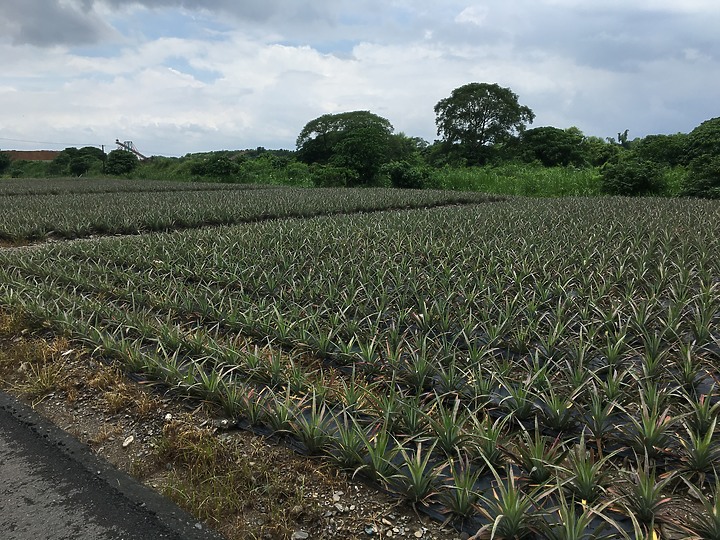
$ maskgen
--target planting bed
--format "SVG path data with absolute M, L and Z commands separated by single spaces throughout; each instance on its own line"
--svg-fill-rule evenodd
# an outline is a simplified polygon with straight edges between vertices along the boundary
M 137 379 L 159 381 L 178 394 L 217 403 L 244 428 L 276 437 L 303 453 L 318 455 L 471 534 L 480 530 L 498 537 L 562 537 L 575 524 L 588 533 L 602 528 L 610 535 L 712 538 L 711 529 L 720 525 L 717 469 L 720 457 L 718 380 L 720 303 L 720 206 L 712 201 L 578 198 L 554 200 L 515 199 L 497 203 L 281 220 L 0 252 L 0 305 L 23 315 L 32 327 L 49 328 L 89 347 L 99 359 L 116 363 Z M 305 214 L 442 204 L 454 200 L 445 193 L 383 192 L 381 205 L 367 191 L 275 190 L 279 216 L 317 205 Z
M 467 204 L 500 199 L 480 193 L 460 193 L 447 191 L 374 189 L 317 189 L 262 187 L 251 189 L 245 185 L 106 180 L 58 180 L 0 181 L 0 241 L 18 242 L 50 238 L 75 238 L 103 234 L 136 234 L 141 232 L 164 231 L 213 225 L 232 224 L 287 217 L 300 217 L 406 208 L 419 208 L 457 204 Z

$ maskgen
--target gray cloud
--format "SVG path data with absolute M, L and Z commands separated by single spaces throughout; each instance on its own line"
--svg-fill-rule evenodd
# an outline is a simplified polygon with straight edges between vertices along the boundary
M 387 117 L 400 130 L 432 140 L 435 136 L 433 105 L 456 87 L 471 81 L 494 82 L 511 87 L 538 115 L 535 125 L 576 126 L 591 135 L 611 136 L 629 127 L 631 136 L 688 130 L 717 113 L 716 89 L 720 84 L 719 9 L 712 0 L 649 0 L 590 2 L 583 0 L 514 0 L 510 2 L 472 0 L 205 0 L 0 0 L 0 50 L 6 60 L 0 94 L 8 105 L 3 127 L 14 128 L 18 139 L 54 140 L 43 132 L 60 127 L 69 134 L 90 126 L 111 141 L 119 135 L 138 139 L 149 153 L 227 147 L 292 147 L 298 130 L 310 119 L 324 113 L 367 108 Z M 51 46 L 94 43 L 102 46 L 78 49 Z M 18 47 L 13 44 L 30 44 L 49 48 Z
M 570 5 L 549 5 L 543 2 L 523 0 L 507 5 L 484 10 L 482 19 L 475 24 L 468 22 L 440 26 L 438 38 L 451 43 L 461 42 L 489 46 L 503 43 L 517 51 L 529 54 L 539 51 L 572 59 L 579 65 L 616 71 L 634 71 L 644 63 L 682 57 L 687 49 L 703 51 L 717 59 L 720 52 L 715 30 L 720 24 L 720 11 L 690 14 L 658 9 L 643 9 L 630 3 L 620 8 L 593 3 Z
M 92 1 L 84 0 L 72 3 L 42 0 L 4 0 L 2 8 L 2 19 L 0 19 L 0 31 L 15 44 L 45 47 L 57 45 L 78 45 L 95 43 L 112 30 L 92 10 Z
M 149 9 L 179 8 L 191 11 L 200 11 L 214 14 L 225 19 L 229 16 L 236 21 L 245 21 L 264 24 L 269 23 L 275 24 L 285 28 L 292 27 L 300 28 L 304 25 L 329 21 L 333 13 L 336 13 L 335 4 L 332 0 L 321 0 L 317 1 L 305 0 L 289 2 L 282 0 L 245 0 L 241 1 L 229 0 L 90 0 L 96 3 L 102 3 L 115 8 L 131 7 L 139 5 Z

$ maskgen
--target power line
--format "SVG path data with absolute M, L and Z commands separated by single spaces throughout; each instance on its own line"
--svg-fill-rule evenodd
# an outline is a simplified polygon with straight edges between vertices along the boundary
M 0 141 L 5 141 L 25 143 L 36 144 L 40 144 L 62 146 L 86 146 L 101 147 L 104 145 L 91 143 L 85 144 L 78 143 L 56 142 L 43 141 L 23 140 L 0 137 Z

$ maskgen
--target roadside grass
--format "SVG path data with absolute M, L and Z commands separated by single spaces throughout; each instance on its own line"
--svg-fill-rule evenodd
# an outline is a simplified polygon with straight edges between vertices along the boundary
M 203 428 L 181 421 L 173 421 L 165 425 L 154 458 L 172 468 L 164 481 L 162 493 L 196 516 L 211 523 L 222 533 L 231 538 L 286 538 L 292 534 L 299 522 L 314 522 L 320 515 L 320 506 L 306 495 L 304 475 L 283 474 L 281 457 L 264 445 L 239 446 L 234 438 L 219 438 L 211 428 Z M 306 474 L 322 475 L 324 467 L 313 465 Z
M 0 379 L 16 391 L 24 395 L 36 405 L 49 394 L 60 389 L 68 389 L 69 376 L 67 368 L 67 358 L 70 353 L 74 352 L 66 338 L 62 337 L 47 340 L 27 334 L 24 321 L 16 315 L 0 311 L 0 341 L 7 343 L 0 352 Z
M 52 393 L 63 392 L 68 403 L 76 403 L 79 387 L 83 386 L 99 394 L 105 410 L 112 415 L 122 412 L 130 413 L 139 418 L 146 418 L 155 411 L 158 405 L 156 397 L 130 384 L 119 369 L 108 365 L 95 363 L 95 370 L 87 376 L 79 374 L 76 363 L 78 357 L 83 355 L 84 351 L 77 349 L 64 337 L 31 335 L 27 333 L 25 321 L 16 315 L 0 310 L 0 380 L 13 391 L 24 396 L 35 406 Z

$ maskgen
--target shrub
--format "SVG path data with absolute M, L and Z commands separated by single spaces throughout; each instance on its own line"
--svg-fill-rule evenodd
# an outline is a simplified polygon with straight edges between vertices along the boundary
M 720 198 L 720 155 L 713 156 L 706 154 L 692 160 L 690 164 L 683 186 L 682 195 L 686 195 L 716 199 Z
M 286 167 L 285 172 L 288 184 L 295 185 L 305 185 L 310 177 L 310 169 L 306 164 L 292 160 Z
M 131 152 L 124 150 L 113 150 L 108 155 L 106 163 L 106 173 L 114 175 L 123 175 L 131 172 L 138 166 L 138 158 Z
M 1 152 L 0 153 L 0 174 L 2 174 L 9 169 L 11 164 L 11 160 L 7 153 Z
M 311 177 L 314 185 L 320 187 L 343 187 L 355 185 L 358 179 L 358 175 L 356 171 L 345 167 L 339 167 L 327 165 L 324 166 L 320 165 L 312 167 Z
M 653 195 L 661 193 L 664 188 L 664 173 L 663 168 L 655 163 L 643 160 L 634 155 L 622 156 L 616 161 L 605 165 L 601 172 L 601 191 L 606 194 L 630 196 Z
M 96 159 L 86 155 L 82 156 L 83 155 L 72 158 L 69 163 L 69 172 L 75 176 L 81 176 L 87 173 L 91 168 Z
M 422 189 L 428 185 L 430 177 L 430 170 L 426 167 L 419 165 L 413 165 L 406 161 L 393 161 L 382 166 L 381 172 L 388 177 L 392 186 L 398 188 Z

